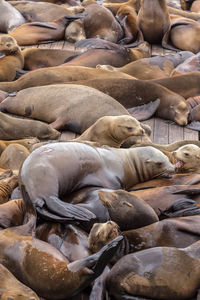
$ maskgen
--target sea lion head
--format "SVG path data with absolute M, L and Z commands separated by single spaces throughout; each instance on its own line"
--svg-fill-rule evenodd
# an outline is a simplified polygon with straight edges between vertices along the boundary
M 85 33 L 83 20 L 77 19 L 79 20 L 75 20 L 69 24 L 66 28 L 65 33 L 65 40 L 66 40 L 73 43 L 77 42 L 81 40 L 85 40 L 86 39 L 86 35 Z
M 200 148 L 196 145 L 192 144 L 188 144 L 181 147 L 176 151 L 175 150 L 172 154 L 176 161 L 176 163 L 175 165 L 177 170 L 180 170 L 186 172 L 193 172 L 200 173 L 200 169 L 199 165 L 200 161 Z
M 184 101 L 180 102 L 178 105 L 174 106 L 176 105 L 172 105 L 171 104 L 170 109 L 173 110 L 174 116 L 174 120 L 177 124 L 182 126 L 187 125 L 188 121 L 189 112 L 190 112 L 188 104 L 185 102 Z
M 109 221 L 105 223 L 95 223 L 92 228 L 90 232 L 88 240 L 90 249 L 93 253 L 95 253 L 101 249 L 106 243 L 112 240 L 120 234 L 119 228 L 117 224 L 116 223 L 112 221 Z
M 1 35 L 3 36 L 0 36 L 0 58 L 8 55 L 12 55 L 17 53 L 20 49 L 18 45 L 16 40 L 13 37 L 5 35 Z

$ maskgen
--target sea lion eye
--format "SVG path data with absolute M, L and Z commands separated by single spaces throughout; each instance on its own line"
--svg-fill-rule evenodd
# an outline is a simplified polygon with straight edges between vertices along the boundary
M 161 167 L 163 163 L 161 162 L 157 162 L 157 164 L 156 162 L 157 166 Z
M 184 155 L 188 157 L 189 155 L 189 153 L 184 153 Z
M 131 131 L 132 129 L 132 127 L 127 127 L 126 126 L 127 130 Z

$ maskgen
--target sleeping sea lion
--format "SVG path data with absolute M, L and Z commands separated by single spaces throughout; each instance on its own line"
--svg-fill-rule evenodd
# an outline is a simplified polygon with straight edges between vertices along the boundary
M 4 0 L 1 0 L 0 3 L 1 16 L 0 25 L 0 32 L 7 33 L 11 32 L 13 29 L 26 22 L 23 16 L 8 2 Z
M 20 178 L 23 196 L 25 203 L 31 201 L 41 215 L 48 215 L 48 210 L 50 210 L 52 216 L 55 215 L 57 220 L 80 219 L 89 220 L 94 216 L 85 212 L 85 208 L 67 203 L 62 202 L 58 197 L 71 193 L 86 186 L 116 189 L 128 189 L 139 182 L 145 181 L 158 175 L 166 176 L 173 173 L 175 168 L 164 154 L 158 150 L 152 147 L 123 149 L 107 148 L 97 148 L 81 143 L 71 142 L 63 143 L 55 143 L 42 146 L 33 151 L 24 162 L 21 169 Z M 70 165 L 69 169 L 63 165 L 63 161 L 67 161 Z
M 8 228 L 14 226 L 19 226 L 23 224 L 24 217 L 25 211 L 24 203 L 23 199 L 17 199 L 15 200 L 11 200 L 0 205 L 0 228 L 3 229 Z
M 12 175 L 11 177 L 3 179 L 0 180 L 0 204 L 2 204 L 8 201 L 10 197 L 12 192 L 18 185 L 18 176 L 16 175 Z
M 195 54 L 197 55 L 192 56 L 187 59 L 182 63 L 177 66 L 171 73 L 170 76 L 175 76 L 184 74 L 190 72 L 200 72 L 200 53 Z
M 5 150 L 1 153 L 0 160 L 0 167 L 5 169 L 18 170 L 19 170 L 22 164 L 29 154 L 30 153 L 28 149 L 22 145 L 15 143 L 8 145 Z

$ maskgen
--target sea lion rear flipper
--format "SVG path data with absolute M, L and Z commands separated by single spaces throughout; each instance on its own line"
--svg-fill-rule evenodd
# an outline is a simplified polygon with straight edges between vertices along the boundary
M 186 126 L 186 128 L 198 131 L 200 131 L 200 122 L 198 121 L 194 121 L 190 123 Z
M 158 99 L 153 102 L 139 106 L 128 109 L 129 113 L 138 120 L 141 121 L 142 121 L 146 120 L 150 118 L 154 115 L 158 108 L 160 104 L 160 99 Z

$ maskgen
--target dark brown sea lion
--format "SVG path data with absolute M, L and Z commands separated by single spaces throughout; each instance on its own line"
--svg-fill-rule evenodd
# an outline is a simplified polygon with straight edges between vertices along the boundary
M 90 127 L 82 133 L 81 136 L 72 141 L 89 141 L 97 143 L 98 146 L 106 145 L 112 147 L 119 148 L 124 141 L 131 136 L 142 136 L 145 132 L 138 121 L 134 118 L 126 115 L 120 116 L 106 116 L 99 119 Z
M 107 40 L 112 42 L 115 43 L 123 37 L 123 31 L 120 25 L 109 10 L 102 6 L 96 3 L 93 3 L 86 6 L 85 5 L 85 9 L 84 26 L 87 39 L 88 38 L 99 38 Z
M 53 85 L 29 88 L 18 92 L 16 96 L 6 98 L 0 105 L 0 109 L 11 113 L 15 113 L 16 115 L 27 116 L 31 118 L 42 120 L 48 123 L 55 129 L 59 129 L 67 126 L 70 121 L 75 121 L 75 127 L 77 127 L 80 134 L 88 128 L 98 119 L 103 116 L 110 115 L 129 115 L 128 111 L 119 103 L 109 96 L 95 89 L 79 85 L 73 85 L 67 84 L 63 85 L 59 85 Z M 74 131 L 72 127 L 70 131 Z M 51 107 L 51 110 L 48 108 Z
M 104 93 L 109 95 L 115 99 L 128 109 L 130 109 L 129 112 L 132 113 L 130 108 L 138 106 L 160 99 L 160 104 L 155 114 L 160 117 L 165 119 L 169 119 L 174 121 L 180 125 L 185 125 L 188 123 L 189 107 L 184 98 L 177 94 L 171 93 L 168 89 L 164 89 L 159 85 L 150 85 L 150 80 L 149 82 L 140 80 L 133 80 L 122 78 L 114 78 L 110 79 L 98 79 L 74 82 L 74 84 L 81 84 L 85 85 L 90 86 L 103 92 Z M 3 101 L 0 106 L 3 105 Z M 137 119 L 137 114 L 135 116 Z
M 167 31 L 169 30 L 170 26 L 170 20 L 169 13 L 167 7 L 166 1 L 164 0 L 141 0 L 140 3 L 140 9 L 138 13 L 138 18 L 137 22 L 138 24 L 138 28 L 143 36 L 144 40 L 149 42 L 150 44 L 161 43 L 163 47 L 164 45 L 162 42 L 164 36 Z
M 102 69 L 114 71 L 122 72 L 135 77 L 139 79 L 144 80 L 157 79 L 165 77 L 169 77 L 169 76 L 174 68 L 178 65 L 183 62 L 189 57 L 193 55 L 191 52 L 187 51 L 182 51 L 182 52 L 174 54 L 170 54 L 163 56 L 158 56 L 140 59 L 136 61 L 128 63 L 128 64 L 120 68 L 115 68 L 111 66 L 101 65 L 96 67 Z
M 41 297 L 49 299 L 62 299 L 69 298 L 78 293 L 92 282 L 95 278 L 99 276 L 109 261 L 115 253 L 120 244 L 122 237 L 118 237 L 108 244 L 97 253 L 77 261 L 71 263 L 65 258 L 61 252 L 49 244 L 33 237 L 28 235 L 31 228 L 31 226 L 25 225 L 27 226 L 14 227 L 3 230 L 0 233 L 0 250 L 1 248 L 0 262 L 11 271 L 16 278 L 31 288 Z
M 34 70 L 39 68 L 50 67 L 59 65 L 63 64 L 66 59 L 72 56 L 77 55 L 82 51 L 75 50 L 71 50 L 51 49 L 29 48 L 25 48 L 22 52 L 22 53 L 24 57 L 24 69 L 27 70 Z
M 196 295 L 199 288 L 199 276 L 200 268 L 198 267 L 199 263 L 199 251 L 200 243 L 199 241 L 186 248 L 180 249 L 169 247 L 157 247 L 137 252 L 137 253 L 127 255 L 120 259 L 112 268 L 106 279 L 106 286 L 110 295 L 114 296 L 115 299 L 135 299 L 134 296 L 157 299 L 175 300 L 182 299 L 190 299 Z
M 34 291 L 33 291 L 15 278 L 10 271 L 1 264 L 0 265 L 0 285 L 1 299 L 4 300 L 8 299 L 23 300 L 39 300 L 39 298 Z
M 32 71 L 24 75 L 17 80 L 12 82 L 0 82 L 0 90 L 9 92 L 13 92 L 30 87 L 37 86 L 62 83 L 69 81 L 85 80 L 89 79 L 100 78 L 127 78 L 132 79 L 133 77 L 123 73 L 117 72 L 114 73 L 109 71 L 91 68 L 75 66 L 57 66 L 55 67 L 50 67 Z
M 70 22 L 70 21 L 78 18 L 82 16 L 80 15 L 71 15 L 65 16 L 48 23 L 36 22 L 26 23 L 21 25 L 12 31 L 9 35 L 15 38 L 19 46 L 20 45 L 32 45 L 46 42 L 50 42 L 54 41 L 61 40 L 64 38 L 65 29 L 66 27 Z
M 17 139 L 21 139 L 31 137 L 36 137 L 40 139 L 58 139 L 60 135 L 60 133 L 47 124 L 39 121 L 22 118 L 17 118 L 0 112 L 0 139 L 7 140 Z M 38 142 L 38 140 L 34 139 L 36 141 Z M 12 129 L 15 128 L 15 130 Z
M 193 144 L 189 144 L 181 147 L 173 153 L 173 155 L 178 164 L 178 165 L 182 172 L 189 172 L 196 173 L 200 173 L 200 168 L 199 164 L 200 160 L 200 148 L 197 146 Z
M 26 22 L 23 16 L 8 2 L 4 0 L 1 0 L 0 3 L 1 16 L 0 25 L 0 32 L 8 33 L 12 31 L 13 29 Z
M 192 56 L 187 59 L 182 63 L 177 66 L 172 72 L 170 75 L 171 76 L 175 76 L 184 74 L 190 72 L 199 72 L 200 70 L 200 53 L 195 54 L 197 55 Z
M 18 184 L 18 176 L 16 175 L 12 175 L 11 177 L 4 179 L 0 180 L 0 204 L 2 204 L 8 201 L 14 188 L 16 188 Z
M 0 167 L 5 169 L 18 170 L 19 170 L 22 164 L 29 154 L 30 153 L 28 149 L 22 145 L 15 143 L 8 145 L 5 150 L 1 153 L 0 160 Z
M 23 199 L 18 199 L 14 200 L 11 200 L 0 205 L 0 228 L 6 228 L 14 226 L 19 226 L 23 224 L 24 217 L 25 211 L 24 203 Z
M 163 153 L 153 147 L 124 149 L 106 148 L 97 148 L 82 143 L 69 142 L 65 143 L 55 143 L 42 146 L 33 151 L 24 162 L 21 171 L 21 181 L 23 197 L 26 202 L 31 201 L 41 215 L 45 215 L 46 211 L 50 210 L 52 215 L 56 215 L 56 220 L 61 219 L 90 220 L 93 216 L 87 213 L 82 207 L 63 202 L 57 197 L 65 194 L 69 194 L 79 189 L 87 186 L 104 188 L 119 189 L 128 189 L 133 185 L 159 175 L 166 175 L 174 172 L 174 167 Z M 62 161 L 67 161 L 72 164 L 70 168 L 70 175 Z
M 24 58 L 21 52 L 20 48 L 17 44 L 16 40 L 12 37 L 5 35 L 1 35 L 0 38 L 0 81 L 13 81 L 16 76 L 16 69 L 23 69 L 24 65 Z
M 69 14 L 78 13 L 84 12 L 84 8 L 80 6 L 72 7 L 68 8 L 57 4 L 45 2 L 25 1 L 9 1 L 9 3 L 17 9 L 23 16 L 28 22 L 51 22 L 57 19 L 65 16 Z

